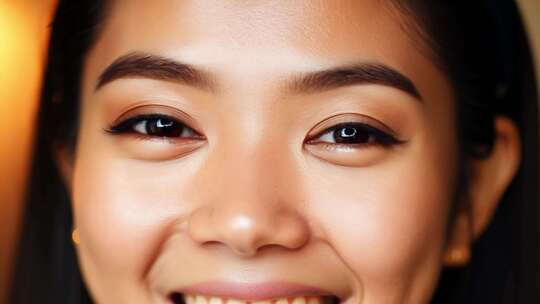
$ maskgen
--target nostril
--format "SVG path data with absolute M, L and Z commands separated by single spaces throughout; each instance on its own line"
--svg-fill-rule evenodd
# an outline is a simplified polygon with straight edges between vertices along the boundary
M 168 298 L 172 304 L 185 304 L 184 302 L 183 295 L 180 293 L 178 292 L 174 292 L 170 294 Z

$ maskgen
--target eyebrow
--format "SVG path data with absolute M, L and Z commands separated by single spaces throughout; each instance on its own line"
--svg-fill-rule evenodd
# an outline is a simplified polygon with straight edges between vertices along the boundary
M 362 63 L 360 64 L 350 65 L 331 69 L 309 73 L 299 77 L 294 80 L 291 85 L 291 89 L 297 92 L 314 92 L 333 89 L 352 85 L 363 84 L 377 84 L 392 87 L 402 91 L 421 101 L 422 98 L 417 88 L 409 78 L 396 70 L 386 65 L 378 63 Z
M 145 78 L 183 83 L 192 86 L 209 91 L 215 91 L 215 85 L 211 77 L 205 72 L 190 65 L 179 62 L 165 57 L 149 54 L 135 52 L 120 57 L 110 64 L 99 77 L 95 90 L 97 90 L 106 84 L 120 78 Z
M 386 65 L 379 63 L 360 63 L 307 73 L 293 77 L 288 86 L 291 91 L 298 93 L 314 93 L 349 86 L 361 84 L 377 84 L 392 87 L 402 91 L 421 101 L 422 97 L 412 81 L 400 72 Z M 157 55 L 135 52 L 120 57 L 110 64 L 99 77 L 95 90 L 114 80 L 122 78 L 145 78 L 177 82 L 196 87 L 211 92 L 216 91 L 216 84 L 210 74 L 191 65 Z

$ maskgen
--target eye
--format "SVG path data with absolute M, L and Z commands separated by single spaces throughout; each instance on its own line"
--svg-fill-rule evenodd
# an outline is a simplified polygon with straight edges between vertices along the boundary
M 195 131 L 176 119 L 170 116 L 161 114 L 144 114 L 129 118 L 111 127 L 106 131 L 113 134 L 133 133 L 144 137 L 177 138 L 184 138 L 197 139 L 204 138 Z
M 321 144 L 345 146 L 365 146 L 378 145 L 387 147 L 401 143 L 401 141 L 389 134 L 376 128 L 364 123 L 352 122 L 346 122 L 344 123 L 340 123 L 324 130 L 311 138 L 307 143 L 310 144 Z

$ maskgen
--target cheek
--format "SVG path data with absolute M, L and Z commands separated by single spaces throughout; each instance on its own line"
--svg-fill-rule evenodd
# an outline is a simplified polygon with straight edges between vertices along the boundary
M 87 283 L 97 298 L 105 302 L 127 302 L 114 296 L 128 296 L 134 299 L 142 299 L 146 297 L 143 278 L 150 262 L 156 254 L 171 222 L 184 212 L 185 204 L 179 202 L 186 185 L 197 164 L 193 160 L 189 164 L 181 163 L 157 164 L 128 159 L 120 156 L 106 140 L 94 140 L 86 137 L 83 131 L 78 149 L 78 155 L 74 169 L 73 190 L 73 202 L 75 223 L 79 230 L 81 242 L 77 249 Z
M 163 220 L 164 214 L 149 211 L 152 201 L 148 201 L 147 195 L 139 183 L 130 178 L 129 173 L 124 166 L 116 166 L 115 162 L 106 158 L 99 158 L 99 153 L 85 154 L 84 151 L 75 168 L 73 198 L 75 221 L 80 233 L 81 243 L 78 247 L 80 261 L 88 284 L 98 299 L 111 302 L 112 290 L 123 291 L 118 294 L 126 294 L 126 289 L 137 283 L 138 274 L 144 269 L 144 262 L 151 253 L 149 245 L 153 243 L 155 238 L 156 224 Z
M 308 184 L 313 215 L 324 229 L 325 236 L 354 273 L 365 293 L 366 302 L 394 299 L 404 299 L 409 294 L 426 294 L 436 281 L 440 265 L 447 218 L 447 211 L 451 201 L 453 191 L 451 169 L 444 163 L 437 161 L 424 150 L 413 151 L 371 168 L 339 169 L 323 166 L 312 166 L 319 172 L 311 172 Z

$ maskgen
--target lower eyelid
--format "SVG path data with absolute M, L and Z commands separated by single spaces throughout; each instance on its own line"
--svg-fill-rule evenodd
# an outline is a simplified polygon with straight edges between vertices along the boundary
M 316 146 L 319 148 L 324 149 L 329 151 L 333 151 L 337 150 L 342 151 L 352 151 L 365 148 L 372 146 L 377 146 L 377 144 L 375 143 L 371 143 L 351 144 L 333 143 L 323 142 L 311 142 L 310 145 Z
M 181 145 L 183 146 L 195 144 L 200 144 L 205 138 L 192 138 L 170 137 L 158 137 L 137 133 L 126 134 L 132 136 L 134 140 L 144 142 L 154 142 L 158 144 L 162 144 Z

